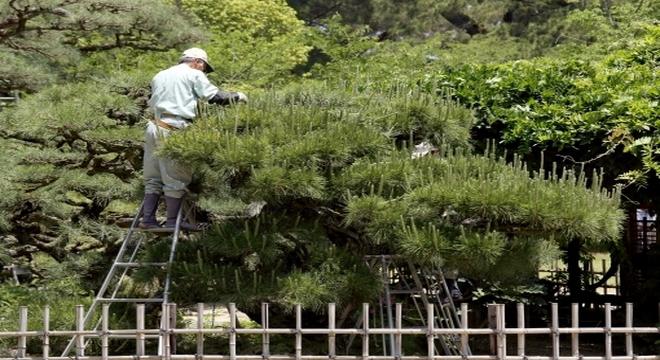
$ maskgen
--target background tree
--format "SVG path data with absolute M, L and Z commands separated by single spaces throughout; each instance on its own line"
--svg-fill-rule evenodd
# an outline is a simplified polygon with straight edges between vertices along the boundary
M 169 6 L 158 0 L 150 0 L 137 2 L 125 0 L 114 1 L 92 0 L 52 0 L 42 1 L 20 0 L 10 0 L 0 4 L 0 56 L 3 60 L 0 70 L 0 91 L 5 91 L 9 89 L 34 90 L 53 80 L 53 76 L 61 75 L 66 66 L 75 64 L 84 54 L 120 48 L 130 48 L 143 51 L 164 51 L 199 39 L 199 35 L 191 25 L 179 14 L 173 6 Z

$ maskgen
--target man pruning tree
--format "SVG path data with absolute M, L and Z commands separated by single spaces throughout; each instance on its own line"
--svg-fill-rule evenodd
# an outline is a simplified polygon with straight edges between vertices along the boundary
M 167 212 L 166 228 L 174 228 L 179 210 L 182 204 L 183 198 L 192 179 L 192 169 L 171 159 L 155 155 L 156 150 L 160 143 L 173 132 L 178 131 L 192 124 L 196 114 L 197 100 L 205 100 L 212 104 L 226 105 L 236 102 L 247 102 L 247 96 L 240 92 L 226 92 L 211 84 L 206 75 L 214 70 L 209 63 L 206 52 L 198 48 L 192 48 L 184 51 L 179 64 L 171 67 L 158 73 L 151 82 L 152 95 L 148 103 L 153 112 L 154 119 L 148 123 L 145 133 L 143 177 L 144 175 L 145 191 L 142 219 L 140 227 L 144 229 L 155 229 L 160 227 L 156 219 L 156 214 L 160 198 L 164 194 Z M 183 221 L 180 229 L 189 230 L 201 230 L 199 225 L 187 223 Z

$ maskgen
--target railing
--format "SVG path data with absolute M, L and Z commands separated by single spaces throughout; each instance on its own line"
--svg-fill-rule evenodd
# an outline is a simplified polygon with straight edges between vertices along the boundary
M 633 327 L 633 305 L 629 303 L 625 305 L 625 325 L 618 327 L 613 325 L 611 304 L 605 304 L 603 326 L 591 327 L 580 327 L 579 307 L 577 303 L 571 306 L 570 327 L 560 327 L 558 305 L 554 302 L 550 308 L 551 321 L 548 327 L 533 328 L 525 327 L 525 307 L 521 303 L 516 306 L 516 327 L 506 327 L 505 305 L 497 304 L 489 305 L 489 312 L 495 316 L 489 328 L 469 328 L 467 315 L 469 311 L 467 304 L 461 304 L 460 328 L 434 328 L 434 308 L 430 304 L 427 310 L 427 325 L 422 327 L 402 327 L 402 304 L 396 304 L 395 328 L 369 328 L 369 304 L 362 304 L 362 326 L 354 328 L 341 328 L 336 326 L 335 305 L 330 303 L 327 310 L 328 318 L 327 328 L 302 328 L 302 307 L 295 307 L 295 328 L 270 328 L 268 304 L 262 304 L 261 328 L 241 328 L 237 326 L 237 310 L 234 304 L 229 304 L 229 326 L 225 328 L 204 328 L 204 304 L 198 304 L 195 328 L 179 328 L 170 325 L 170 311 L 177 307 L 173 304 L 163 305 L 161 312 L 161 327 L 145 329 L 145 308 L 143 304 L 136 305 L 136 329 L 109 329 L 109 305 L 104 303 L 101 313 L 101 328 L 97 331 L 85 330 L 83 324 L 84 307 L 77 305 L 75 330 L 59 331 L 50 330 L 50 313 L 47 306 L 43 312 L 43 325 L 41 330 L 28 330 L 28 307 L 20 307 L 18 331 L 10 332 L 0 332 L 0 339 L 14 339 L 17 345 L 10 357 L 0 359 L 47 360 L 77 359 L 84 360 L 162 360 L 326 360 L 383 360 L 387 359 L 404 360 L 496 360 L 660 360 L 660 355 L 640 355 L 635 353 L 633 346 L 633 335 L 646 334 L 660 334 L 660 327 Z M 584 334 L 603 334 L 604 352 L 601 356 L 584 356 L 580 350 L 580 337 Z M 551 354 L 540 355 L 528 353 L 526 346 L 526 335 L 548 334 L 551 345 Z M 361 338 L 361 353 L 353 355 L 337 355 L 337 335 L 350 335 Z M 50 342 L 55 337 L 75 338 L 75 355 L 65 357 L 51 356 Z M 303 354 L 303 338 L 307 335 L 323 335 L 327 337 L 327 353 L 314 355 Z M 384 356 L 370 353 L 370 337 L 377 336 L 392 336 L 394 341 L 394 355 Z M 241 335 L 261 335 L 261 354 L 238 354 L 237 339 Z M 295 340 L 295 351 L 290 354 L 271 354 L 271 335 L 291 335 Z M 207 354 L 204 348 L 205 336 L 228 335 L 228 354 Z M 462 355 L 439 355 L 434 344 L 438 336 L 453 336 Z M 195 335 L 196 351 L 192 354 L 176 354 L 173 348 L 176 335 Z M 421 354 L 405 355 L 402 346 L 404 336 L 426 336 L 426 349 L 420 349 Z M 130 355 L 122 354 L 113 354 L 108 341 L 115 338 L 135 340 L 135 353 Z M 467 351 L 470 340 L 477 335 L 490 336 L 492 349 L 485 354 L 477 354 Z M 621 334 L 625 337 L 625 354 L 613 354 L 613 336 Z M 40 356 L 29 354 L 27 348 L 29 338 L 41 338 Z M 100 340 L 100 354 L 86 355 L 88 339 Z M 146 354 L 145 340 L 157 338 L 159 343 L 157 354 Z M 560 340 L 562 336 L 570 336 L 570 354 L 560 354 Z M 507 354 L 507 342 L 515 337 L 515 354 Z

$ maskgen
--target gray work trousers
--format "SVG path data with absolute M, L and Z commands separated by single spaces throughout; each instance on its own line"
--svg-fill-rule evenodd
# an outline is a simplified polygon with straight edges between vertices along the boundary
M 145 132 L 143 174 L 146 194 L 152 193 L 159 194 L 164 193 L 165 196 L 176 198 L 182 198 L 187 191 L 187 187 L 190 183 L 192 179 L 192 170 L 182 164 L 171 159 L 157 156 L 155 153 L 160 143 L 169 135 L 171 131 L 158 126 L 150 121 Z

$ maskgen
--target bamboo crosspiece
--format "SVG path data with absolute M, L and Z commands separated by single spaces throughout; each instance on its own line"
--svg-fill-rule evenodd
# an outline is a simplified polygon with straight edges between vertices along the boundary
M 101 330 L 86 330 L 80 327 L 84 309 L 80 305 L 74 309 L 77 320 L 75 330 L 51 330 L 50 325 L 50 311 L 47 306 L 43 311 L 43 328 L 39 330 L 28 329 L 28 307 L 19 307 L 18 332 L 0 332 L 0 339 L 14 339 L 17 345 L 15 355 L 0 360 L 66 360 L 74 357 L 49 357 L 51 339 L 72 337 L 76 339 L 76 358 L 83 360 L 194 360 L 198 359 L 215 360 L 377 360 L 593 360 L 660 360 L 660 355 L 645 355 L 635 354 L 632 338 L 637 334 L 660 335 L 660 327 L 635 327 L 632 320 L 633 306 L 629 303 L 625 305 L 625 323 L 619 328 L 612 323 L 612 305 L 605 304 L 603 315 L 604 321 L 602 327 L 579 327 L 579 305 L 573 304 L 570 309 L 571 327 L 560 327 L 558 305 L 550 304 L 551 322 L 548 327 L 532 328 L 525 326 L 524 305 L 517 304 L 517 327 L 506 326 L 504 304 L 494 304 L 495 328 L 470 328 L 467 317 L 469 309 L 467 304 L 461 304 L 461 327 L 454 329 L 437 327 L 434 319 L 437 315 L 432 304 L 427 305 L 424 324 L 409 324 L 405 328 L 402 322 L 401 304 L 396 303 L 395 328 L 371 327 L 369 320 L 369 304 L 362 304 L 362 324 L 353 328 L 336 328 L 336 304 L 328 304 L 328 323 L 326 328 L 303 328 L 302 323 L 302 306 L 295 306 L 295 328 L 272 328 L 269 323 L 270 313 L 268 304 L 262 304 L 261 328 L 242 328 L 238 326 L 236 304 L 230 303 L 229 307 L 229 326 L 224 328 L 208 328 L 204 326 L 203 317 L 204 304 L 197 304 L 198 315 L 195 325 L 190 328 L 179 328 L 168 320 L 175 316 L 176 308 L 174 304 L 163 304 L 161 313 L 162 319 L 160 328 L 144 328 L 144 306 L 137 306 L 135 316 L 135 329 L 110 329 L 110 319 L 109 304 L 103 304 L 101 314 Z M 461 347 L 465 349 L 470 338 L 493 335 L 496 341 L 496 353 L 456 355 L 450 354 L 438 354 L 433 339 L 439 336 L 455 336 L 461 338 Z M 578 334 L 603 334 L 603 355 L 583 356 L 579 350 Z M 362 338 L 362 349 L 359 355 L 337 355 L 336 335 L 355 335 Z M 369 338 L 373 335 L 392 336 L 395 340 L 395 356 L 373 355 Z M 308 335 L 327 335 L 328 354 L 303 355 L 303 338 Z M 551 343 L 551 354 L 530 354 L 523 337 L 530 334 L 548 335 Z M 263 352 L 259 355 L 239 353 L 239 335 L 261 335 Z M 223 335 L 228 337 L 228 354 L 208 354 L 203 347 L 204 336 Z M 294 352 L 289 354 L 271 354 L 270 336 L 275 334 L 290 336 L 294 342 Z M 192 354 L 176 354 L 172 337 L 186 334 L 195 335 L 196 352 Z M 420 355 L 411 355 L 403 353 L 402 344 L 405 338 L 412 336 L 426 336 L 426 350 L 419 349 Z M 135 353 L 113 354 L 108 342 L 112 339 L 128 339 L 136 342 Z M 623 334 L 625 338 L 625 354 L 614 354 L 612 340 L 615 334 Z M 162 346 L 155 355 L 147 352 L 148 335 L 158 335 Z M 561 334 L 570 335 L 571 351 L 569 355 L 562 356 L 559 350 Z M 27 353 L 29 339 L 41 339 L 42 344 L 39 356 Z M 509 355 L 506 351 L 506 342 L 511 335 L 518 339 L 516 355 Z M 84 339 L 101 339 L 100 350 L 83 349 Z

